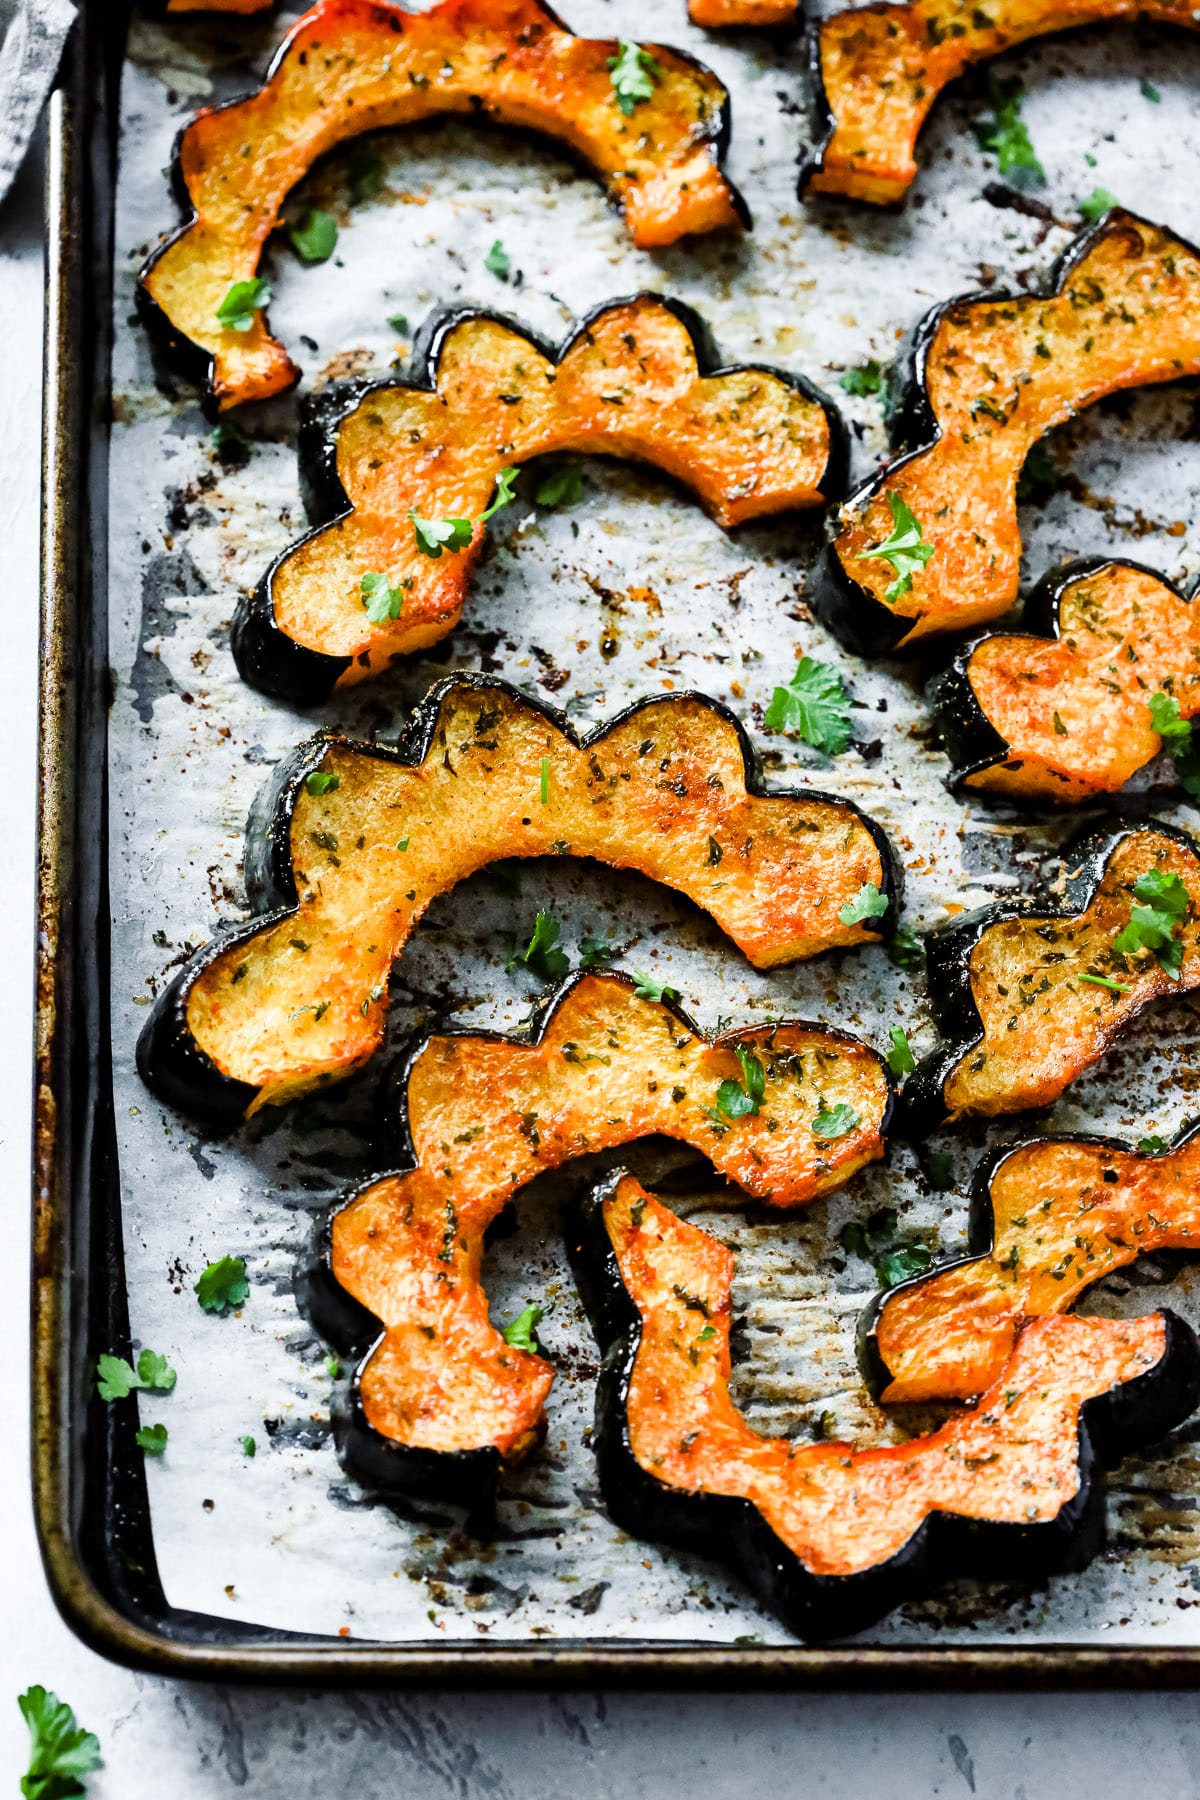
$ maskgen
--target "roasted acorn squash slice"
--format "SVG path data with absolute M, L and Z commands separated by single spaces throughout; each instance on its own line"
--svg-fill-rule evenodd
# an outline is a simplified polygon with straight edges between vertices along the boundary
M 652 463 L 687 485 L 724 528 L 767 514 L 814 507 L 842 493 L 847 455 L 844 427 L 834 404 L 801 379 L 759 367 L 717 367 L 699 316 L 676 303 L 646 293 L 598 307 L 555 351 L 510 319 L 466 308 L 434 315 L 418 334 L 413 354 L 414 381 L 324 391 L 309 408 L 300 448 L 317 529 L 282 554 L 237 614 L 232 645 L 240 671 L 253 685 L 301 704 L 322 700 L 337 682 L 352 683 L 445 636 L 458 622 L 484 534 L 484 517 L 499 471 L 550 451 L 600 452 Z M 474 521 L 467 546 L 432 557 L 421 548 L 412 515 Z M 368 619 L 362 576 L 380 570 L 402 595 L 398 617 L 375 625 Z
M 928 1436 L 872 1449 L 759 1437 L 733 1405 L 729 1392 L 732 1255 L 710 1235 L 678 1219 L 628 1176 L 617 1176 L 584 1203 L 569 1240 L 604 1359 L 598 1391 L 595 1443 L 605 1504 L 620 1528 L 731 1560 L 790 1629 L 806 1639 L 839 1636 L 861 1629 L 950 1573 L 1026 1579 L 1056 1568 L 1082 1566 L 1104 1541 L 1103 1483 L 1098 1464 L 1186 1419 L 1200 1394 L 1200 1353 L 1190 1329 L 1169 1313 L 1133 1320 L 1039 1318 L 1025 1328 L 1001 1377 L 979 1403 Z
M 351 137 L 448 113 L 468 113 L 543 132 L 563 142 L 605 178 L 637 245 L 652 249 L 685 236 L 749 223 L 744 205 L 719 166 L 728 135 L 728 93 L 712 72 L 679 51 L 650 45 L 658 70 L 651 97 L 627 114 L 620 108 L 608 65 L 617 43 L 576 38 L 540 0 L 441 0 L 426 12 L 405 12 L 380 0 L 319 0 L 287 33 L 260 91 L 242 100 L 199 112 L 178 139 L 174 174 L 190 218 L 151 258 L 139 278 L 139 297 L 169 346 L 191 369 L 205 370 L 207 396 L 221 408 L 268 397 L 291 386 L 300 372 L 256 308 L 247 329 L 225 328 L 217 316 L 236 285 L 254 281 L 264 243 L 279 221 L 286 196 L 318 158 Z
M 1016 501 L 1017 482 L 1028 451 L 1044 433 L 1107 394 L 1200 372 L 1200 252 L 1163 228 L 1116 209 L 1069 247 L 1044 295 L 966 297 L 934 308 L 917 327 L 897 429 L 904 442 L 918 446 L 875 475 L 837 510 L 833 534 L 807 586 L 806 597 L 840 640 L 866 656 L 909 648 L 931 634 L 975 627 L 1002 615 L 1017 599 L 1021 550 Z
M 980 1166 L 973 1188 L 970 1238 L 972 1254 L 905 1283 L 881 1298 L 868 1325 L 867 1346 L 882 1399 L 888 1402 L 974 1398 L 999 1380 L 1029 1319 L 1067 1311 L 1091 1283 L 1153 1251 L 1200 1249 L 1200 1128 L 1194 1126 L 1171 1149 L 1159 1154 L 1140 1153 L 1118 1140 L 1077 1137 L 1035 1140 L 997 1152 Z
M 1026 604 L 1022 633 L 994 633 L 968 646 L 931 688 L 931 703 L 955 766 L 951 783 L 1014 800 L 1071 804 L 1117 790 L 1160 752 L 1164 741 L 1152 723 L 1151 698 L 1173 698 L 1183 722 L 1200 712 L 1200 605 L 1172 583 L 1139 564 L 1098 560 L 1070 564 L 1047 575 Z
M 705 697 L 683 694 L 641 702 L 581 742 L 563 716 L 489 677 L 455 677 L 432 688 L 398 748 L 318 736 L 284 762 L 250 814 L 246 853 L 246 886 L 261 914 L 197 950 L 159 997 L 138 1045 L 139 1068 L 148 1085 L 185 1112 L 227 1123 L 266 1102 L 280 1102 L 350 1073 L 374 1053 L 384 1034 L 389 970 L 431 900 L 496 859 L 553 854 L 585 856 L 645 874 L 695 899 L 757 967 L 772 967 L 832 948 L 873 942 L 892 929 L 894 904 L 880 918 L 845 926 L 837 915 L 869 883 L 889 897 L 896 892 L 887 840 L 852 804 L 815 793 L 762 792 L 748 739 L 732 715 Z
M 520 1459 L 538 1439 L 552 1368 L 536 1355 L 511 1347 L 490 1323 L 481 1270 L 485 1229 L 533 1176 L 585 1153 L 601 1151 L 656 1133 L 683 1140 L 707 1154 L 717 1171 L 769 1206 L 794 1208 L 844 1183 L 863 1165 L 882 1156 L 891 1102 L 887 1071 L 877 1054 L 853 1038 L 815 1026 L 786 1022 L 728 1033 L 710 1044 L 678 1006 L 639 998 L 627 976 L 583 974 L 556 993 L 525 1042 L 488 1034 L 438 1035 L 421 1042 L 404 1065 L 402 1136 L 407 1168 L 374 1181 L 336 1209 L 325 1231 L 308 1298 L 318 1325 L 346 1354 L 370 1350 L 360 1367 L 338 1441 L 348 1468 L 374 1488 L 486 1494 L 501 1466 Z M 758 1111 L 732 1118 L 719 1109 L 720 1084 L 744 1080 L 744 1057 L 763 1078 Z M 813 1129 L 824 1110 L 845 1105 L 855 1122 L 834 1138 Z
M 942 90 L 967 68 L 1031 38 L 1103 22 L 1138 20 L 1200 28 L 1189 0 L 995 0 L 982 7 L 973 0 L 910 0 L 909 4 L 880 4 L 848 8 L 824 18 L 810 29 L 813 129 L 817 144 L 802 169 L 801 190 L 841 195 L 883 206 L 902 201 L 918 170 L 913 153 L 919 132 Z
M 905 1084 L 901 1099 L 902 1129 L 919 1138 L 943 1119 L 1003 1115 L 1051 1105 L 1082 1072 L 1102 1058 L 1131 1019 L 1157 998 L 1200 988 L 1200 847 L 1184 832 L 1158 822 L 1093 832 L 1063 849 L 1066 878 L 1061 908 L 1002 900 L 936 929 L 924 938 L 930 1001 L 944 1043 L 921 1062 Z

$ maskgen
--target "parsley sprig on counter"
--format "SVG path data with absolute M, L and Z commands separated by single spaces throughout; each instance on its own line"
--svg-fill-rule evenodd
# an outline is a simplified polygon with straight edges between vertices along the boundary
M 889 1288 L 914 1275 L 924 1273 L 932 1265 L 932 1254 L 925 1245 L 916 1241 L 903 1242 L 898 1235 L 898 1218 L 894 1209 L 884 1208 L 872 1214 L 864 1224 L 853 1220 L 843 1227 L 840 1237 L 841 1246 L 850 1254 L 872 1262 L 880 1288 Z
M 787 686 L 777 686 L 764 716 L 764 725 L 769 730 L 796 735 L 808 744 L 833 757 L 846 749 L 851 738 L 850 696 L 838 671 L 833 665 L 802 656 Z
M 243 1258 L 226 1255 L 206 1267 L 194 1287 L 198 1302 L 203 1310 L 222 1316 L 244 1304 L 249 1299 L 250 1289 Z
M 995 154 L 1000 175 L 1014 175 L 1022 182 L 1045 186 L 1045 172 L 1033 149 L 1027 128 L 1021 117 L 1024 90 L 1019 80 L 1005 80 L 992 70 L 987 78 L 987 94 L 993 115 L 980 120 L 975 127 L 975 134 L 981 149 Z
M 30 1686 L 18 1699 L 17 1704 L 30 1732 L 31 1750 L 28 1767 L 20 1782 L 20 1791 L 26 1800 L 82 1800 L 86 1793 L 85 1777 L 96 1770 L 101 1763 L 99 1742 L 95 1735 L 80 1727 L 70 1706 L 40 1684 Z
M 97 1360 L 97 1391 L 100 1398 L 108 1403 L 125 1398 L 136 1390 L 164 1393 L 172 1391 L 176 1384 L 177 1374 L 165 1357 L 145 1347 L 139 1355 L 136 1367 L 124 1358 L 102 1353 Z
M 544 1308 L 532 1302 L 512 1321 L 501 1329 L 501 1334 L 506 1344 L 534 1355 L 542 1355 L 542 1348 L 536 1334 L 537 1327 L 544 1316 Z
M 326 262 L 332 255 L 338 241 L 338 227 L 332 215 L 319 209 L 311 208 L 307 213 L 301 223 L 290 229 L 288 236 L 293 247 L 304 263 L 312 265 Z
M 538 911 L 534 931 L 526 949 L 515 948 L 505 964 L 506 972 L 510 972 L 520 964 L 528 968 L 541 979 L 547 981 L 556 979 L 568 973 L 570 968 L 569 959 L 558 943 L 562 928 L 551 913 Z

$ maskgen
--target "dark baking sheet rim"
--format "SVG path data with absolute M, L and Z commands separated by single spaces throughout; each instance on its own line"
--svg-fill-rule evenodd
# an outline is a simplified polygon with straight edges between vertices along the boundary
M 106 544 L 113 191 L 117 87 L 127 14 L 119 0 L 85 0 L 50 107 L 47 160 L 47 250 L 44 401 L 32 1278 L 32 1463 L 36 1524 L 49 1586 L 63 1618 L 89 1647 L 121 1663 L 176 1677 L 281 1682 L 500 1685 L 867 1687 L 1200 1686 L 1200 1648 L 1004 1647 L 731 1646 L 607 1640 L 405 1645 L 292 1634 L 171 1608 L 158 1579 L 143 1464 L 131 1409 L 101 1406 L 89 1397 L 97 1352 L 129 1345 L 109 1049 L 106 836 L 108 705 Z

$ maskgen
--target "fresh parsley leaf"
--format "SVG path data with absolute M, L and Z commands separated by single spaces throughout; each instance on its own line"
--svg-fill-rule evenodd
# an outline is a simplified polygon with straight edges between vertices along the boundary
M 776 687 L 764 717 L 764 725 L 769 730 L 795 734 L 805 742 L 831 756 L 839 754 L 846 749 L 851 737 L 850 696 L 838 671 L 833 665 L 802 656 L 788 685 Z
M 313 265 L 325 262 L 331 257 L 336 246 L 338 237 L 338 227 L 332 215 L 319 209 L 309 209 L 302 223 L 289 231 L 290 242 L 303 262 Z
M 733 1079 L 722 1081 L 718 1087 L 716 1101 L 717 1112 L 730 1120 L 759 1113 L 765 1092 L 765 1071 L 759 1058 L 739 1045 L 733 1045 L 734 1053 L 742 1070 L 743 1082 Z
M 636 107 L 652 99 L 655 86 L 664 75 L 661 65 L 653 55 L 635 42 L 622 39 L 619 43 L 618 54 L 607 59 L 607 65 L 616 102 L 621 112 L 627 117 L 632 115 Z
M 257 311 L 267 306 L 272 296 L 270 285 L 263 279 L 257 278 L 238 282 L 232 285 L 217 311 L 216 321 L 223 329 L 244 332 L 249 331 L 254 324 Z
M 498 511 L 509 504 L 514 498 L 514 489 L 516 480 L 520 472 L 517 467 L 504 467 L 497 472 L 495 494 L 490 504 L 480 516 L 478 523 L 484 524 Z
M 933 1259 L 928 1247 L 918 1242 L 907 1246 L 883 1251 L 876 1260 L 875 1268 L 881 1287 L 891 1287 L 929 1269 Z
M 881 917 L 888 911 L 889 899 L 882 895 L 874 882 L 863 883 L 853 898 L 839 909 L 838 917 L 842 924 L 851 926 L 873 918 Z
M 177 1373 L 168 1363 L 166 1357 L 144 1348 L 139 1356 L 136 1369 L 124 1358 L 103 1354 L 97 1358 L 97 1393 L 104 1402 L 112 1402 L 126 1397 L 135 1390 L 170 1392 L 176 1384 Z
M 1152 727 L 1168 743 L 1191 738 L 1191 723 L 1182 719 L 1177 698 L 1160 691 L 1153 694 L 1148 701 Z
M 945 1151 L 926 1150 L 921 1159 L 921 1164 L 924 1175 L 930 1186 L 936 1192 L 945 1192 L 953 1188 L 955 1179 L 952 1155 Z
M 194 1287 L 200 1305 L 203 1310 L 223 1316 L 229 1311 L 243 1305 L 249 1298 L 250 1288 L 245 1271 L 244 1258 L 226 1255 L 206 1267 Z
M 580 942 L 580 964 L 586 970 L 593 970 L 607 965 L 613 960 L 614 952 L 611 946 L 606 942 L 591 936 L 585 936 Z
M 397 313 L 388 316 L 387 323 L 398 335 L 404 337 L 408 336 L 410 328 L 407 314 Z
M 1017 482 L 1016 495 L 1018 503 L 1042 506 L 1057 492 L 1061 482 L 1061 472 L 1041 440 L 1031 446 Z
M 839 384 L 843 391 L 854 397 L 862 397 L 879 393 L 883 386 L 883 368 L 881 363 L 875 360 L 871 360 L 862 365 L 848 369 L 839 377 Z
M 484 260 L 484 266 L 488 272 L 503 281 L 508 281 L 511 270 L 511 264 L 509 256 L 501 240 L 497 239 L 493 243 Z
M 535 928 L 526 950 L 515 950 L 506 963 L 506 970 L 510 971 L 519 963 L 527 967 L 539 978 L 548 981 L 569 973 L 570 965 L 568 957 L 558 945 L 562 927 L 550 913 L 539 911 L 536 916 Z
M 434 559 L 440 558 L 444 550 L 459 552 L 470 544 L 473 534 L 472 520 L 465 518 L 456 518 L 433 520 L 419 518 L 414 508 L 409 510 L 408 517 L 412 521 L 417 548 L 424 554 Z
M 315 797 L 320 797 L 329 792 L 335 791 L 340 784 L 340 774 L 319 769 L 311 771 L 306 777 L 305 782 L 306 792 Z
M 579 504 L 585 494 L 581 467 L 575 463 L 565 463 L 548 474 L 537 488 L 534 497 L 536 506 L 547 508 L 570 508 Z
M 898 1078 L 915 1071 L 916 1063 L 905 1030 L 897 1026 L 890 1029 L 890 1047 L 885 1057 L 891 1073 Z
M 1161 93 L 1149 79 L 1143 78 L 1140 83 L 1140 91 L 1143 97 L 1152 103 L 1157 104 L 1161 103 Z
M 1134 885 L 1129 923 L 1113 941 L 1113 949 L 1119 956 L 1134 955 L 1146 950 L 1153 952 L 1160 966 L 1174 979 L 1179 979 L 1183 958 L 1183 942 L 1174 935 L 1177 928 L 1187 916 L 1189 905 L 1188 889 L 1178 875 L 1155 868 L 1141 876 Z
M 1163 1153 L 1167 1147 L 1164 1139 L 1159 1134 L 1152 1134 L 1140 1138 L 1137 1143 L 1137 1149 L 1140 1153 L 1157 1155 Z
M 826 1140 L 832 1140 L 848 1134 L 861 1123 L 861 1113 L 845 1103 L 840 1103 L 830 1108 L 822 1097 L 819 1113 L 812 1120 L 811 1129 L 814 1136 Z
M 712 1324 L 707 1324 L 698 1332 L 695 1342 L 702 1343 L 710 1341 L 716 1334 L 716 1329 Z
M 1159 692 L 1150 697 L 1149 704 L 1152 726 L 1163 739 L 1164 747 L 1171 756 L 1179 782 L 1192 799 L 1200 802 L 1200 749 L 1191 722 L 1181 718 L 1178 702 L 1174 696 Z
M 678 1001 L 680 997 L 680 990 L 668 984 L 659 982 L 651 975 L 635 969 L 635 996 L 655 1002 L 670 1000 Z
M 541 1306 L 531 1303 L 524 1308 L 518 1317 L 502 1328 L 500 1333 L 507 1345 L 535 1355 L 541 1355 L 542 1348 L 537 1338 L 536 1329 L 544 1316 L 544 1311 Z
M 1078 212 L 1087 223 L 1095 223 L 1111 209 L 1119 204 L 1117 198 L 1108 190 L 1102 187 L 1096 187 L 1089 196 L 1079 203 Z
M 135 1435 L 135 1443 L 149 1456 L 160 1457 L 164 1454 L 168 1439 L 168 1429 L 161 1422 L 138 1429 Z
M 1003 175 L 1014 174 L 1020 179 L 1036 185 L 1045 185 L 1045 173 L 1032 147 L 1027 128 L 1021 118 L 1023 88 L 1019 80 L 1007 81 L 991 70 L 987 80 L 987 94 L 993 116 L 980 120 L 975 127 L 975 134 L 981 149 L 996 154 L 999 172 Z
M 922 967 L 925 961 L 925 954 L 921 938 L 909 926 L 901 924 L 897 929 L 887 948 L 888 959 L 894 966 L 905 971 L 913 971 Z
M 242 1435 L 237 1440 L 245 1456 L 251 1459 L 255 1457 L 257 1448 L 255 1438 L 251 1435 Z
M 935 547 L 923 541 L 923 528 L 900 494 L 888 491 L 887 499 L 893 522 L 893 531 L 882 543 L 860 553 L 861 560 L 879 558 L 888 562 L 897 578 L 885 591 L 885 600 L 892 604 L 911 590 L 913 575 L 921 570 L 935 553 Z
M 379 571 L 370 571 L 361 576 L 360 589 L 368 620 L 375 624 L 383 624 L 400 617 L 404 598 L 403 585 L 393 586 L 388 575 Z
M 214 453 L 222 464 L 231 467 L 245 466 L 254 448 L 252 442 L 233 419 L 227 418 L 218 422 L 211 434 L 210 441 Z
M 86 1790 L 83 1778 L 98 1768 L 101 1762 L 99 1742 L 95 1735 L 78 1726 L 72 1708 L 41 1685 L 32 1685 L 18 1697 L 17 1704 L 30 1732 L 31 1752 L 27 1770 L 20 1782 L 20 1791 L 26 1800 L 83 1800 Z
M 335 1356 L 331 1354 L 324 1359 L 325 1372 L 331 1381 L 337 1380 L 340 1376 L 341 1372 L 340 1360 Z

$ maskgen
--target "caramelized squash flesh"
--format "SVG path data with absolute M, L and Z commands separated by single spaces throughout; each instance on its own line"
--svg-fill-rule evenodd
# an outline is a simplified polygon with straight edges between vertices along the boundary
M 633 240 L 642 248 L 664 246 L 681 237 L 741 225 L 745 213 L 719 162 L 727 127 L 725 88 L 707 69 L 670 48 L 649 45 L 659 70 L 651 96 L 626 115 L 619 104 L 608 67 L 616 42 L 575 38 L 539 0 L 441 0 L 425 12 L 405 12 L 380 0 L 318 0 L 285 37 L 262 89 L 246 99 L 199 113 L 181 136 L 176 167 L 195 215 L 151 260 L 140 277 L 143 291 L 178 338 L 211 359 L 210 392 L 221 408 L 268 397 L 292 385 L 299 371 L 256 310 L 250 330 L 223 329 L 217 315 L 233 286 L 254 279 L 266 238 L 279 224 L 285 198 L 318 158 L 352 137 L 449 113 L 478 114 L 555 137 L 595 169 L 621 204 Z
M 711 1236 L 679 1220 L 627 1176 L 605 1206 L 605 1221 L 624 1286 L 637 1312 L 641 1333 L 627 1385 L 625 1421 L 631 1453 L 645 1475 L 684 1494 L 733 1496 L 749 1501 L 770 1527 L 780 1555 L 793 1558 L 812 1576 L 843 1579 L 878 1569 L 904 1550 L 931 1514 L 1024 1526 L 1054 1521 L 1081 1487 L 1078 1435 L 1083 1404 L 1154 1370 L 1166 1352 L 1166 1328 L 1161 1315 L 1128 1321 L 1040 1318 L 1025 1328 L 998 1382 L 976 1406 L 929 1435 L 896 1445 L 857 1450 L 845 1443 L 802 1444 L 756 1434 L 729 1397 L 732 1255 Z
M 827 136 L 806 184 L 812 191 L 845 196 L 881 206 L 901 202 L 916 175 L 915 146 L 919 132 L 943 89 L 969 67 L 1032 38 L 1103 22 L 1148 21 L 1197 30 L 1197 14 L 1185 0 L 993 0 L 984 8 L 969 0 L 910 0 L 910 4 L 880 4 L 848 8 L 823 19 L 816 32 Z
M 1200 1139 L 1194 1138 L 1169 1154 L 1151 1155 L 1084 1140 L 1039 1140 L 1006 1153 L 988 1181 L 993 1240 L 987 1254 L 949 1266 L 900 1289 L 883 1301 L 873 1333 L 875 1346 L 890 1378 L 881 1398 L 888 1402 L 971 1399 L 999 1380 L 1029 1319 L 1066 1312 L 1093 1282 L 1155 1250 L 1200 1248 Z
M 691 22 L 704 29 L 738 29 L 780 27 L 795 24 L 798 12 L 797 0 L 689 0 L 688 11 Z
M 283 797 L 265 831 L 284 859 L 296 902 L 217 952 L 201 949 L 159 1001 L 146 1030 L 141 1066 L 152 1086 L 158 1075 L 156 1048 L 183 1010 L 180 1032 L 222 1078 L 246 1085 L 255 1105 L 282 1100 L 351 1072 L 377 1049 L 384 1031 L 389 970 L 431 900 L 496 859 L 554 854 L 585 856 L 642 873 L 687 895 L 706 910 L 757 967 L 773 967 L 832 947 L 877 941 L 881 923 L 844 925 L 838 914 L 867 882 L 891 893 L 887 841 L 853 806 L 818 795 L 754 792 L 746 741 L 731 716 L 701 697 L 683 695 L 638 705 L 581 745 L 562 719 L 503 685 L 469 677 L 435 689 L 409 735 L 412 748 L 394 751 L 323 738 L 303 748 L 276 780 Z
M 1021 549 L 1016 502 L 1016 485 L 1029 449 L 1046 431 L 1107 394 L 1200 372 L 1200 256 L 1167 230 L 1117 210 L 1075 243 L 1053 294 L 955 301 L 932 316 L 922 332 L 917 374 L 937 438 L 873 479 L 839 509 L 829 579 L 817 599 L 831 627 L 851 643 L 889 633 L 894 647 L 905 648 L 932 634 L 972 628 L 1004 614 L 1017 598 Z M 895 563 L 880 553 L 896 532 L 896 503 L 908 508 L 932 554 L 903 581 Z
M 354 683 L 447 634 L 458 622 L 484 534 L 483 518 L 500 471 L 554 450 L 605 454 L 652 463 L 691 489 L 721 526 L 731 527 L 754 517 L 821 505 L 841 457 L 840 425 L 831 404 L 794 380 L 760 367 L 701 373 L 694 322 L 655 295 L 643 295 L 599 309 L 555 355 L 508 322 L 480 312 L 459 315 L 433 334 L 425 386 L 394 384 L 371 389 L 332 427 L 337 477 L 350 510 L 285 553 L 268 576 L 272 630 L 326 656 L 349 659 L 339 679 Z M 476 520 L 469 546 L 434 558 L 422 552 L 411 515 Z M 399 618 L 373 625 L 367 616 L 361 577 L 378 569 L 403 593 Z
M 791 1023 L 742 1031 L 710 1043 L 672 1006 L 638 997 L 628 977 L 583 975 L 560 996 L 532 1044 L 488 1036 L 434 1036 L 416 1053 L 408 1072 L 406 1106 L 414 1170 L 377 1181 L 342 1207 L 332 1220 L 328 1269 L 341 1288 L 381 1320 L 385 1333 L 359 1373 L 362 1402 L 368 1423 L 391 1442 L 448 1453 L 491 1447 L 513 1462 L 536 1442 L 552 1370 L 540 1357 L 509 1346 L 490 1322 L 481 1271 L 484 1232 L 506 1204 L 535 1175 L 577 1157 L 659 1133 L 702 1149 L 722 1174 L 771 1207 L 797 1207 L 846 1182 L 861 1166 L 882 1156 L 890 1099 L 887 1075 L 876 1053 L 842 1034 Z M 718 1110 L 720 1083 L 744 1079 L 735 1045 L 762 1070 L 763 1098 L 758 1112 L 730 1118 Z M 846 1105 L 856 1122 L 837 1138 L 821 1138 L 813 1128 L 823 1109 Z
M 1176 699 L 1180 719 L 1189 720 L 1200 710 L 1200 609 L 1172 584 L 1132 564 L 1110 563 L 1062 586 L 1057 595 L 1053 639 L 1025 634 L 995 634 L 974 645 L 962 669 L 980 718 L 1003 740 L 1005 748 L 962 776 L 963 784 L 1014 799 L 1074 803 L 1098 794 L 1115 792 L 1162 750 L 1162 738 L 1153 725 L 1149 700 L 1156 692 Z

